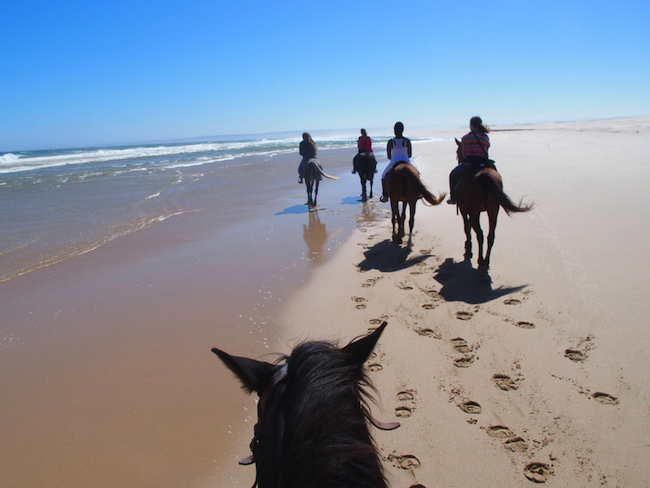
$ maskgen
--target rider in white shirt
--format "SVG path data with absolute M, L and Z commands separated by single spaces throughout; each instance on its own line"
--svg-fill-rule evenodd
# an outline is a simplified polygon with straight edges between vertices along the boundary
M 379 200 L 382 202 L 388 202 L 387 190 L 385 182 L 386 175 L 398 162 L 405 162 L 413 164 L 410 160 L 412 156 L 412 150 L 411 141 L 407 138 L 403 137 L 404 126 L 402 122 L 397 122 L 394 127 L 395 137 L 389 140 L 387 144 L 387 155 L 390 162 L 387 166 L 382 174 L 382 195 Z

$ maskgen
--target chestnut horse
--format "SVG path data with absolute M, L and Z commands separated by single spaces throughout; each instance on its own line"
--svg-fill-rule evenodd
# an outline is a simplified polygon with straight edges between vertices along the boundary
M 516 205 L 503 191 L 503 185 L 501 177 L 496 169 L 478 166 L 469 165 L 456 188 L 455 193 L 458 210 L 463 218 L 466 237 L 465 248 L 465 259 L 472 259 L 471 229 L 475 231 L 478 244 L 478 269 L 479 279 L 490 282 L 488 273 L 491 253 L 495 238 L 495 232 L 499 210 L 503 208 L 506 214 L 528 212 L 534 208 L 535 202 L 524 203 L 523 199 Z M 488 214 L 489 229 L 487 240 L 487 249 L 483 257 L 483 242 L 484 236 L 480 223 L 480 215 L 483 211 Z M 461 161 L 461 142 L 456 139 L 457 147 L 457 161 Z
M 317 206 L 317 198 L 320 180 L 324 177 L 330 179 L 336 180 L 339 177 L 328 175 L 323 171 L 316 158 L 311 158 L 305 165 L 303 169 L 303 175 L 306 187 L 308 198 L 307 205 L 312 208 Z
M 443 193 L 436 197 L 427 189 L 420 179 L 418 171 L 414 166 L 406 162 L 399 162 L 386 174 L 385 181 L 387 188 L 387 192 L 390 200 L 392 213 L 393 235 L 393 242 L 400 244 L 405 234 L 405 217 L 407 205 L 410 211 L 408 248 L 412 248 L 412 238 L 417 200 L 421 197 L 432 206 L 439 205 L 444 199 L 447 193 Z M 402 209 L 400 213 L 399 204 L 402 201 Z M 395 229 L 397 223 L 397 233 Z
M 247 392 L 256 391 L 260 397 L 258 404 L 258 419 L 251 444 L 252 456 L 242 459 L 239 464 L 256 464 L 256 480 L 253 487 L 266 488 L 388 488 L 382 469 L 381 457 L 369 431 L 370 423 L 386 431 L 399 427 L 398 422 L 384 423 L 374 420 L 369 414 L 370 392 L 374 390 L 364 366 L 387 324 L 383 322 L 375 331 L 340 348 L 330 342 L 312 341 L 298 345 L 289 356 L 282 357 L 276 364 L 230 355 L 216 348 L 211 349 L 239 379 Z
M 353 164 L 354 164 L 354 169 L 359 175 L 361 184 L 362 192 L 361 196 L 363 201 L 367 201 L 368 198 L 373 199 L 373 182 L 377 164 L 376 158 L 372 152 L 363 152 L 355 156 Z M 369 182 L 369 195 L 366 188 L 367 187 L 366 182 Z

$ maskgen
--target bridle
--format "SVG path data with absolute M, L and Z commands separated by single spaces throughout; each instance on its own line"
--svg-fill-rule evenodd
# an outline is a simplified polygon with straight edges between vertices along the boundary
M 240 465 L 250 465 L 255 463 L 255 459 L 254 452 L 256 447 L 260 445 L 259 437 L 265 414 L 267 400 L 273 390 L 288 374 L 288 363 L 285 363 L 282 367 L 275 372 L 271 378 L 268 384 L 260 396 L 260 399 L 258 405 L 258 421 L 254 427 L 254 435 L 250 444 L 250 449 L 252 454 L 238 461 Z M 256 478 L 252 488 L 256 488 L 258 484 L 257 473 L 256 471 Z

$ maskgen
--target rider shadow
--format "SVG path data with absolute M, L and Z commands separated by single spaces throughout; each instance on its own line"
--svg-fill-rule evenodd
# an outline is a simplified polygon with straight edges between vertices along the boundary
M 419 255 L 409 258 L 410 250 L 395 245 L 389 240 L 385 240 L 376 244 L 364 252 L 365 259 L 358 264 L 358 269 L 361 271 L 377 270 L 381 272 L 393 272 L 403 270 L 420 264 L 427 260 L 432 255 Z
M 490 284 L 483 283 L 477 280 L 477 271 L 473 268 L 470 260 L 465 260 L 461 262 L 455 262 L 452 258 L 448 258 L 440 266 L 436 272 L 434 279 L 440 283 L 442 287 L 439 293 L 447 302 L 462 302 L 473 305 L 486 303 L 504 296 L 518 292 L 528 287 L 528 284 L 514 287 L 506 287 L 500 286 L 494 290 Z

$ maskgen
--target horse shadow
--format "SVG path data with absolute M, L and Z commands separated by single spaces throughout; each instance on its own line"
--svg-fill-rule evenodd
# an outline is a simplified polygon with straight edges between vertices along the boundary
M 473 305 L 486 303 L 504 296 L 518 292 L 528 287 L 528 284 L 512 287 L 508 287 L 500 286 L 494 289 L 491 284 L 488 284 L 478 281 L 476 277 L 476 271 L 473 267 L 469 259 L 459 262 L 455 262 L 452 258 L 447 258 L 439 267 L 435 273 L 434 279 L 440 283 L 442 287 L 439 293 L 447 302 L 462 302 Z
M 341 205 L 352 205 L 356 206 L 357 205 L 361 202 L 365 203 L 369 200 L 366 199 L 365 201 L 360 197 L 351 196 L 347 196 L 341 200 Z
M 387 239 L 376 244 L 364 252 L 365 259 L 358 264 L 358 270 L 363 271 L 376 270 L 387 273 L 394 272 L 410 268 L 419 265 L 433 255 L 419 255 L 409 258 L 410 250 L 396 245 Z
M 293 206 L 285 208 L 285 209 L 281 211 L 276 213 L 275 216 L 288 215 L 294 215 L 307 213 L 309 212 L 309 208 L 304 205 L 293 205 Z

